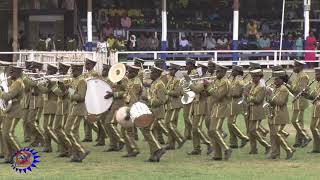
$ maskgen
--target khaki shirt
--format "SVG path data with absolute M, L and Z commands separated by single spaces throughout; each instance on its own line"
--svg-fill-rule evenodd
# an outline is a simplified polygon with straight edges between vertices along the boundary
M 271 120 L 269 117 L 269 123 L 271 124 L 280 125 L 285 124 L 289 124 L 289 114 L 287 106 L 289 94 L 289 92 L 286 86 L 284 85 L 283 85 L 278 88 L 276 88 L 274 89 L 270 99 L 271 99 L 270 104 L 272 106 L 272 110 L 273 117 Z
M 44 85 L 40 85 L 38 86 L 40 90 L 42 92 L 43 102 L 44 100 L 43 110 L 43 114 L 56 114 L 57 104 L 58 96 L 52 91 L 54 87 L 55 83 L 56 82 L 50 82 Z
M 320 82 L 317 82 L 317 84 L 313 91 L 312 91 L 308 94 L 307 98 L 313 101 L 320 93 Z M 319 98 L 314 102 L 313 109 L 313 116 L 311 117 L 319 118 L 320 116 L 320 100 Z
M 86 80 L 81 76 L 78 77 L 73 79 L 71 83 L 71 88 L 75 90 L 74 94 L 71 94 L 70 97 L 70 111 L 69 115 L 78 116 L 83 116 L 87 115 L 87 110 L 85 104 L 85 98 L 86 94 L 87 86 Z
M 238 77 L 234 77 L 231 79 L 229 95 L 228 95 L 230 98 L 230 116 L 235 115 L 242 114 L 244 110 L 243 104 L 239 104 L 239 101 L 241 101 L 243 92 L 244 84 L 244 82 L 242 76 L 236 76 Z
M 302 92 L 303 89 L 307 87 L 309 82 L 309 78 L 307 74 L 305 72 L 301 72 L 297 74 L 295 74 L 295 78 L 291 85 L 290 86 L 292 92 L 295 96 L 301 92 Z M 307 99 L 304 98 L 306 97 L 299 97 L 293 104 L 293 110 L 304 110 L 308 107 L 308 103 Z
M 13 81 L 9 88 L 9 91 L 6 93 L 2 93 L 0 98 L 7 102 L 11 100 L 12 101 L 12 105 L 10 109 L 5 114 L 7 118 L 21 118 L 23 117 L 23 113 L 21 103 L 20 105 L 22 98 L 23 100 L 24 92 L 24 84 L 22 79 L 20 78 L 14 81 Z
M 124 95 L 125 99 L 125 103 L 129 105 L 130 106 L 139 101 L 142 91 L 142 86 L 143 88 L 142 82 L 138 76 L 132 79 L 128 79 L 128 81 L 125 94 Z
M 265 118 L 265 115 L 263 105 L 265 97 L 265 87 L 260 84 L 254 85 L 256 84 L 252 84 L 249 97 L 248 99 L 249 107 L 249 120 L 261 120 Z
M 123 106 L 124 104 L 124 95 L 126 90 L 127 84 L 128 79 L 125 76 L 120 82 L 116 83 L 111 82 L 108 78 L 104 78 L 105 81 L 111 86 L 113 93 L 113 102 L 111 106 L 112 111 L 113 110 L 117 110 Z
M 156 119 L 163 119 L 165 114 L 165 110 L 164 106 L 166 102 L 166 89 L 165 85 L 161 79 L 159 78 L 153 82 L 149 90 L 149 99 L 148 97 L 150 107 L 153 114 Z
M 182 108 L 181 97 L 183 93 L 182 87 L 179 84 L 180 81 L 176 79 L 174 78 L 176 77 L 169 76 L 168 78 L 168 82 L 166 87 L 167 101 L 167 109 L 171 110 L 174 109 L 178 109 Z
M 59 87 L 58 82 L 53 86 L 52 91 L 57 97 L 58 98 L 57 100 L 56 115 L 64 115 L 68 114 L 69 110 L 69 100 L 68 96 L 67 87 L 71 84 L 71 80 L 64 80 L 63 83 L 65 87 Z
M 209 86 L 207 90 L 210 95 L 214 97 L 215 103 L 212 110 L 211 117 L 214 118 L 225 118 L 227 114 L 226 114 L 228 110 L 228 96 L 230 88 L 230 84 L 229 80 L 225 77 L 221 79 L 217 79 Z

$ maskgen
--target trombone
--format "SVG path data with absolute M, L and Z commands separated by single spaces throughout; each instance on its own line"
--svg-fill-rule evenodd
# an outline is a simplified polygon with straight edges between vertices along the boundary
M 315 81 L 315 78 L 313 81 L 309 83 L 306 87 L 295 96 L 292 102 L 294 102 L 300 98 L 303 94 L 304 93 L 306 92 L 307 88 L 311 86 Z

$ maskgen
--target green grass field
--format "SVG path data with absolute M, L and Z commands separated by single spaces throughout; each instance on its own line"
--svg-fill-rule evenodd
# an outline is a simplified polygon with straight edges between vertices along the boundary
M 259 146 L 259 155 L 249 155 L 249 145 L 242 149 L 234 150 L 230 160 L 220 162 L 210 161 L 211 156 L 206 156 L 206 147 L 203 145 L 203 155 L 199 156 L 189 156 L 185 154 L 192 150 L 192 142 L 189 140 L 181 150 L 172 151 L 168 151 L 164 156 L 160 163 L 147 163 L 142 162 L 149 157 L 149 150 L 145 141 L 139 140 L 139 146 L 142 152 L 138 157 L 130 159 L 125 159 L 121 157 L 126 152 L 110 153 L 102 152 L 103 147 L 98 147 L 92 146 L 96 143 L 89 143 L 83 144 L 92 152 L 83 163 L 70 163 L 68 159 L 56 158 L 57 153 L 41 153 L 40 163 L 37 164 L 38 168 L 34 169 L 32 173 L 23 174 L 19 174 L 12 170 L 9 164 L 0 164 L 0 179 L 7 180 L 14 179 L 18 180 L 33 179 L 41 179 L 48 180 L 55 179 L 60 180 L 97 179 L 120 179 L 118 180 L 139 179 L 153 180 L 162 179 L 216 179 L 267 180 L 277 179 L 286 180 L 318 180 L 320 176 L 320 155 L 308 154 L 307 152 L 312 150 L 312 142 L 305 149 L 298 149 L 291 161 L 284 160 L 286 153 L 282 151 L 281 160 L 267 160 L 264 154 L 264 148 Z M 306 128 L 311 136 L 309 125 L 312 109 L 310 106 L 305 114 Z M 295 131 L 292 125 L 287 125 L 286 130 L 290 133 L 289 142 L 292 146 Z M 22 141 L 21 121 L 16 134 Z M 239 118 L 238 124 L 243 131 L 244 129 L 243 119 Z M 183 120 L 181 116 L 179 123 L 181 130 L 183 126 Z M 58 148 L 54 143 L 54 151 Z M 267 127 L 266 119 L 263 124 Z M 226 122 L 224 127 L 227 132 Z M 143 139 L 141 133 L 139 139 Z

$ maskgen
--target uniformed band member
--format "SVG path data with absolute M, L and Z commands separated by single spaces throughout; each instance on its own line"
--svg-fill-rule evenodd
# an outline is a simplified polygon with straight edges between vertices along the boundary
M 216 77 L 215 81 L 211 84 L 204 80 L 204 85 L 207 86 L 207 90 L 210 95 L 214 97 L 216 103 L 212 110 L 210 125 L 208 133 L 210 138 L 213 145 L 214 153 L 212 160 L 218 161 L 222 160 L 222 151 L 224 152 L 224 156 L 225 160 L 229 159 L 232 153 L 232 151 L 227 145 L 223 139 L 221 131 L 219 129 L 223 121 L 227 114 L 228 104 L 228 95 L 230 87 L 230 83 L 226 77 L 226 73 L 228 68 L 220 65 L 216 65 Z
M 69 104 L 68 89 L 71 83 L 71 80 L 67 79 L 63 79 L 60 81 L 56 82 L 55 86 L 52 88 L 52 92 L 58 97 L 54 123 L 53 130 L 57 137 L 59 142 L 60 148 L 60 153 L 57 157 L 70 157 L 71 155 L 71 149 L 68 149 L 72 146 L 70 141 L 65 132 L 64 127 L 68 117 L 69 108 Z M 70 69 L 70 65 L 65 64 L 63 63 L 59 63 L 59 75 L 66 75 Z
M 80 124 L 87 114 L 85 103 L 85 98 L 87 87 L 85 78 L 81 75 L 83 71 L 83 65 L 72 64 L 71 67 L 73 79 L 71 83 L 69 94 L 70 100 L 70 110 L 67 121 L 65 125 L 65 132 L 67 136 L 70 141 L 72 146 L 70 147 L 72 156 L 71 158 L 71 162 L 81 162 L 90 152 L 84 148 L 81 144 L 79 134 L 79 130 Z
M 310 125 L 310 129 L 312 133 L 313 137 L 313 150 L 309 153 L 320 153 L 320 110 L 320 68 L 315 68 L 315 76 L 317 83 L 317 85 L 314 89 L 314 90 L 308 93 L 305 93 L 305 97 L 312 101 L 313 107 L 312 115 L 312 119 Z
M 282 127 L 289 123 L 289 114 L 287 106 L 289 94 L 288 88 L 283 84 L 287 82 L 287 76 L 285 71 L 275 71 L 272 75 L 274 78 L 274 84 L 275 86 L 274 90 L 268 89 L 266 98 L 267 102 L 272 109 L 269 116 L 270 137 L 271 143 L 271 152 L 270 159 L 276 159 L 280 158 L 280 146 L 286 151 L 287 155 L 286 159 L 291 159 L 295 151 L 295 150 L 290 147 L 286 141 L 284 136 L 282 134 Z
M 43 96 L 44 101 L 43 110 L 43 119 L 44 139 L 44 148 L 43 152 L 52 152 L 51 140 L 54 140 L 58 145 L 58 139 L 56 135 L 53 130 L 53 124 L 55 117 L 58 97 L 54 94 L 52 90 L 55 84 L 55 82 L 51 82 L 50 79 L 42 84 L 39 84 L 38 86 Z M 57 73 L 58 71 L 58 67 L 54 65 L 48 64 L 47 69 L 47 75 L 53 75 Z
M 5 118 L 2 125 L 3 129 L 2 135 L 5 163 L 12 163 L 13 159 L 12 158 L 14 154 L 16 151 L 21 149 L 21 147 L 17 140 L 15 136 L 15 129 L 19 121 L 23 116 L 23 112 L 20 104 L 22 99 L 24 95 L 24 86 L 22 78 L 21 80 L 22 73 L 22 69 L 21 67 L 17 67 L 13 66 L 15 67 L 11 67 L 10 74 L 12 82 L 13 81 L 9 88 L 9 90 L 7 93 L 1 92 L 0 97 L 2 99 L 7 102 L 11 100 L 12 101 L 12 105 L 10 109 L 6 112 L 5 113 Z
M 260 123 L 259 123 L 257 131 L 262 135 L 262 137 L 266 139 L 268 132 L 269 134 L 269 130 L 268 130 Z M 263 73 L 263 71 L 262 67 L 259 63 L 251 62 L 249 64 L 249 71 L 255 70 L 257 69 L 261 69 Z M 265 81 L 266 80 L 262 78 L 261 77 L 260 82 L 262 86 L 266 86 Z M 252 81 L 253 80 L 249 78 L 248 81 L 249 79 L 249 90 L 251 89 Z
M 150 77 L 153 82 L 152 82 L 148 95 L 147 99 L 147 103 L 151 109 L 154 118 L 154 122 L 148 127 L 142 128 L 140 129 L 145 139 L 148 143 L 149 145 L 151 157 L 146 161 L 148 162 L 159 162 L 161 157 L 165 154 L 165 149 L 161 147 L 160 143 L 156 140 L 153 133 L 151 132 L 153 131 L 155 127 L 160 126 L 156 124 L 158 124 L 162 121 L 163 121 L 165 114 L 165 110 L 164 106 L 166 102 L 166 89 L 165 85 L 161 79 L 161 75 L 163 71 L 163 70 L 157 67 L 153 66 L 151 69 L 151 72 Z
M 192 131 L 191 133 L 192 127 L 192 123 L 190 117 L 190 115 L 191 103 L 183 106 L 183 114 L 185 127 L 184 131 L 184 135 L 185 139 L 191 140 L 192 138 Z M 188 76 L 196 76 L 198 74 L 196 68 L 195 63 L 197 62 L 193 59 L 190 59 L 190 58 L 186 60 L 186 68 Z
M 139 102 L 142 91 L 142 82 L 139 76 L 138 75 L 139 71 L 141 68 L 140 67 L 132 66 L 127 66 L 128 75 L 127 73 L 128 80 L 126 90 L 124 96 L 125 105 L 129 107 L 131 107 L 134 103 Z M 121 135 L 123 138 L 125 142 L 125 146 L 127 151 L 127 154 L 122 157 L 128 158 L 126 157 L 134 157 L 138 155 L 140 153 L 137 145 L 135 141 L 134 132 L 134 128 L 129 128 L 121 127 Z
M 158 140 L 160 144 L 164 145 L 165 143 L 165 141 L 163 135 L 164 134 L 168 136 L 168 131 L 165 126 L 163 120 L 164 119 L 160 119 L 156 125 L 154 129 L 154 134 L 157 139 Z M 167 72 L 164 71 L 165 68 L 166 70 L 166 63 L 164 59 L 158 59 L 154 60 L 154 66 L 159 68 L 163 70 L 163 72 L 161 74 L 160 78 L 162 82 L 166 86 L 168 82 L 168 79 Z M 164 108 L 166 111 L 166 104 L 164 104 Z M 145 82 L 144 83 L 145 85 Z
M 271 68 L 272 70 L 272 72 L 281 71 L 285 71 L 282 65 L 276 65 Z M 289 138 L 288 137 L 290 134 L 284 130 L 285 126 L 285 123 L 284 125 L 281 125 L 280 132 L 285 138 Z M 287 83 L 289 82 L 291 77 L 293 73 L 292 72 L 290 76 L 286 75 L 287 77 L 287 81 L 289 81 L 285 83 L 289 84 Z M 273 84 L 269 85 L 270 87 L 274 87 L 274 83 L 272 81 L 271 83 Z
M 110 141 L 109 148 L 104 151 L 108 152 L 119 151 L 123 149 L 124 145 L 124 141 L 120 134 L 120 133 L 117 127 L 117 123 L 115 117 L 115 115 L 116 111 L 124 105 L 124 95 L 126 88 L 127 83 L 127 79 L 126 77 L 117 83 L 114 83 L 110 81 L 108 77 L 107 78 L 110 69 L 110 65 L 103 64 L 103 68 L 102 73 L 102 77 L 112 88 L 113 92 L 109 92 L 105 95 L 105 99 L 109 99 L 109 98 L 113 97 L 113 102 L 109 110 L 102 115 L 101 119 L 104 126 L 105 133 L 108 134 L 109 139 Z
M 201 148 L 200 141 L 207 145 L 208 150 L 207 154 L 211 154 L 212 150 L 212 146 L 210 141 L 206 134 L 202 129 L 202 125 L 205 119 L 206 115 L 206 103 L 208 94 L 207 93 L 202 80 L 197 80 L 199 81 L 193 81 L 190 86 L 191 91 L 195 92 L 195 97 L 191 105 L 189 117 L 192 123 L 192 133 L 193 147 L 193 151 L 192 151 L 187 154 L 192 155 L 200 155 L 201 153 Z M 198 64 L 198 66 L 203 69 L 202 70 L 203 75 L 199 76 L 199 78 L 203 77 L 205 75 L 207 67 L 203 64 Z M 187 78 L 189 77 L 184 77 Z
M 23 82 L 25 87 L 24 90 L 24 94 L 22 106 L 22 109 L 24 109 L 24 119 L 26 119 L 27 123 L 27 130 L 30 135 L 31 138 L 30 147 L 37 147 L 39 144 L 44 145 L 44 135 L 39 125 L 39 121 L 42 114 L 43 100 L 37 81 L 36 81 L 27 75 L 23 74 L 22 77 Z M 33 73 L 36 73 L 42 70 L 43 64 L 39 63 L 40 62 L 31 61 L 31 65 L 27 65 Z M 39 78 L 39 75 L 35 75 L 34 78 Z
M 90 78 L 95 78 L 99 77 L 99 73 L 98 72 L 94 70 L 94 68 L 97 62 L 87 58 L 85 62 L 85 68 L 86 72 L 83 75 L 85 79 Z M 92 128 L 95 132 L 99 133 L 97 132 L 99 131 L 97 125 L 94 123 L 89 122 L 88 119 L 85 119 L 84 124 L 85 137 L 84 138 L 82 141 L 83 142 L 92 142 Z M 98 138 L 99 140 L 99 137 Z
M 168 135 L 168 139 L 167 146 L 164 148 L 167 150 L 174 150 L 175 148 L 176 143 L 178 143 L 178 149 L 182 147 L 185 142 L 185 140 L 177 128 L 178 125 L 179 113 L 182 107 L 181 98 L 183 92 L 182 88 L 179 84 L 180 81 L 175 77 L 177 72 L 182 68 L 178 65 L 171 63 L 169 67 L 169 71 L 168 82 L 166 88 L 166 94 L 168 98 L 167 100 L 165 116 L 165 124 L 169 133 Z
M 214 105 L 215 101 L 213 96 L 208 96 L 207 99 L 207 103 L 206 114 L 205 123 L 207 130 L 209 130 L 211 118 L 211 114 L 212 108 Z M 207 72 L 206 77 L 212 77 L 211 82 L 214 82 L 216 78 L 215 75 L 215 68 L 216 64 L 212 61 L 208 61 L 208 68 Z
M 307 107 L 308 107 L 308 102 L 306 98 L 301 96 L 296 100 L 293 103 L 293 111 L 291 121 L 293 125 L 297 132 L 294 147 L 303 147 L 307 146 L 312 139 L 309 137 L 305 129 L 304 128 L 304 112 Z M 308 86 L 309 82 L 309 78 L 308 76 L 303 70 L 305 63 L 306 62 L 300 61 L 294 61 L 294 68 L 293 70 L 295 74 L 295 78 L 293 82 L 290 85 L 290 89 L 293 95 L 297 96 L 300 93 Z
M 234 65 L 232 67 L 231 78 L 231 82 L 229 93 L 230 101 L 230 106 L 228 120 L 228 127 L 230 135 L 230 148 L 238 148 L 238 137 L 241 141 L 241 143 L 240 148 L 244 147 L 250 139 L 244 134 L 243 134 L 236 124 L 237 117 L 240 115 L 244 115 L 244 108 L 242 104 L 239 104 L 239 101 L 241 101 L 243 93 L 244 84 L 243 79 L 243 67 Z
M 250 150 L 249 154 L 257 154 L 258 152 L 257 145 L 257 141 L 263 146 L 265 147 L 265 154 L 268 154 L 270 150 L 270 146 L 266 140 L 257 132 L 259 125 L 264 118 L 265 120 L 265 115 L 263 105 L 265 97 L 265 86 L 262 85 L 260 80 L 262 79 L 263 75 L 263 73 L 261 69 L 255 69 L 257 70 L 250 71 L 250 72 L 252 79 L 252 84 L 249 94 L 248 92 L 244 92 L 244 96 L 248 97 L 249 109 L 248 109 L 249 131 L 250 146 L 251 150 Z
M 145 62 L 145 60 L 138 58 L 134 58 L 134 66 L 140 68 L 138 74 L 139 77 L 142 83 L 143 83 L 143 80 L 149 78 L 151 77 L 146 77 L 146 73 L 144 72 L 144 68 L 143 66 Z M 136 127 L 134 127 L 134 136 L 135 140 L 136 140 L 140 139 L 138 137 L 138 132 Z

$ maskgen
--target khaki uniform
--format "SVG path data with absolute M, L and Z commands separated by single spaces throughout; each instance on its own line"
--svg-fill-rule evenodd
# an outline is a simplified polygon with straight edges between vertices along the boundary
M 1 110 L 0 113 L 0 158 L 3 158 L 4 156 L 4 148 L 3 133 L 3 127 L 2 127 L 5 117 L 3 112 Z
M 184 134 L 185 139 L 191 139 L 192 135 L 191 131 L 192 129 L 192 123 L 190 119 L 190 111 L 192 103 L 191 105 L 191 103 L 189 104 L 184 105 L 183 110 L 183 114 L 185 127 Z M 194 75 L 198 75 L 197 70 L 193 69 L 195 70 L 192 70 L 190 74 L 187 74 L 192 76 Z
M 308 106 L 308 100 L 303 97 L 301 97 L 295 101 L 292 106 L 293 106 L 293 112 L 292 116 L 291 121 L 296 130 L 297 131 L 296 136 L 295 144 L 300 145 L 301 145 L 303 139 L 309 139 L 309 137 L 304 128 L 304 112 L 305 110 Z M 307 74 L 305 72 L 301 72 L 297 74 L 296 75 L 296 76 L 290 87 L 290 88 L 292 92 L 295 96 L 301 92 L 304 88 L 306 88 L 309 82 L 309 78 Z
M 128 81 L 126 91 L 124 95 L 124 100 L 126 105 L 130 107 L 135 103 L 139 101 L 142 90 L 142 82 L 139 77 L 138 75 L 137 77 L 136 77 L 132 79 L 128 79 Z M 134 139 L 134 128 L 127 128 L 121 127 L 121 135 L 123 138 L 125 142 L 126 147 L 128 154 L 133 153 L 139 152 L 139 150 L 137 145 Z
M 262 138 L 266 138 L 266 137 L 269 132 L 261 123 L 259 120 L 258 124 L 258 128 L 257 131 L 264 137 Z M 247 132 L 248 135 L 249 133 L 249 121 L 250 123 L 248 115 L 249 107 L 247 103 L 244 104 L 245 111 L 245 115 L 246 119 L 245 117 Z M 252 79 L 250 78 L 247 79 L 249 80 L 245 83 L 246 84 L 245 87 L 245 90 L 246 88 L 249 92 L 252 86 L 253 86 Z M 262 80 L 261 78 L 260 83 Z
M 13 155 L 16 151 L 21 149 L 20 145 L 17 141 L 14 133 L 15 131 L 16 126 L 21 118 L 23 118 L 23 114 L 22 109 L 20 104 L 24 94 L 24 86 L 23 81 L 20 77 L 12 83 L 9 88 L 9 92 L 7 93 L 2 93 L 0 98 L 6 101 L 12 100 L 12 105 L 11 109 L 7 112 L 5 114 L 5 118 L 3 121 L 3 133 L 2 135 L 4 155 L 6 161 L 11 161 Z
M 207 99 L 207 105 L 206 112 L 205 125 L 207 129 L 208 130 L 209 130 L 211 118 L 211 113 L 216 101 L 215 102 L 214 96 L 208 96 Z M 211 77 L 214 75 L 212 75 L 208 73 L 207 73 L 206 77 Z M 216 79 L 217 78 L 215 78 L 211 80 L 211 81 L 213 84 Z
M 62 83 L 64 84 L 63 88 L 61 85 L 59 88 L 58 82 L 56 83 L 52 89 L 52 91 L 57 97 L 57 105 L 55 114 L 55 118 L 53 128 L 53 130 L 57 137 L 60 144 L 60 153 L 62 154 L 66 154 L 70 153 L 70 149 L 68 148 L 72 146 L 72 145 L 70 141 L 65 132 L 64 127 L 65 122 L 67 121 L 69 109 L 69 101 L 68 94 L 66 90 L 66 86 L 70 85 L 71 81 L 70 80 L 66 80 Z
M 237 117 L 241 114 L 244 115 L 244 108 L 243 104 L 239 104 L 239 101 L 241 101 L 243 92 L 244 83 L 241 75 L 236 77 L 232 78 L 229 92 L 230 103 L 230 106 L 228 120 L 228 127 L 230 135 L 230 145 L 233 146 L 238 147 L 238 143 L 237 138 L 241 139 L 242 140 L 247 140 L 248 138 L 247 136 L 243 134 L 236 124 Z
M 203 131 L 202 128 L 202 124 L 205 119 L 206 112 L 206 108 L 207 94 L 203 85 L 202 81 L 198 81 L 190 86 L 190 89 L 195 92 L 196 95 L 191 105 L 189 116 L 192 121 L 192 129 L 193 143 L 193 147 L 195 151 L 201 151 L 200 140 L 204 142 L 206 145 L 210 146 L 210 142 L 209 139 Z
M 159 120 L 161 121 L 157 121 L 160 122 L 155 126 L 153 131 L 155 136 L 156 136 L 157 140 L 162 144 L 166 143 L 165 142 L 163 135 L 164 134 L 168 136 L 168 131 L 164 124 L 163 119 Z M 168 80 L 168 75 L 164 72 L 163 71 L 160 77 L 160 79 L 165 86 L 167 86 Z M 163 105 L 165 110 L 166 110 L 166 104 Z
M 156 127 L 162 128 L 162 132 L 166 131 L 162 122 L 165 116 L 165 110 L 164 106 L 166 102 L 166 89 L 165 85 L 161 79 L 162 78 L 159 78 L 152 83 L 148 94 L 149 98 L 149 104 L 154 117 L 154 121 L 151 125 L 150 127 L 142 128 L 141 131 L 149 145 L 151 155 L 153 154 L 160 149 L 161 149 L 161 147 L 158 141 L 154 138 L 154 134 L 150 132 L 154 131 L 155 126 Z
M 90 140 L 91 142 L 92 138 L 92 129 L 96 132 L 98 133 L 99 131 L 96 123 L 93 123 L 89 122 L 86 118 L 84 121 L 84 126 L 85 138 L 83 139 Z M 97 78 L 99 77 L 99 73 L 97 71 L 93 70 L 90 71 L 83 74 L 84 79 L 91 78 Z
M 316 87 L 309 95 L 308 99 L 313 100 L 316 98 L 318 98 L 314 103 L 313 107 L 313 111 L 312 118 L 310 125 L 310 129 L 312 133 L 313 137 L 313 151 L 316 152 L 320 152 L 320 132 L 319 134 L 320 128 L 320 101 L 318 97 L 317 97 L 320 93 L 320 82 L 318 82 Z
M 289 114 L 287 106 L 289 94 L 288 89 L 283 85 L 278 88 L 275 88 L 270 98 L 270 104 L 272 107 L 272 118 L 269 119 L 270 132 L 271 148 L 271 156 L 272 158 L 276 158 L 280 156 L 280 146 L 288 153 L 292 153 L 292 149 L 290 148 L 282 134 L 281 129 L 283 127 L 287 124 L 289 124 Z
M 50 82 L 44 85 L 39 85 L 39 89 L 41 90 L 43 97 L 44 101 L 43 110 L 43 124 L 45 145 L 45 149 L 51 152 L 52 150 L 51 144 L 51 140 L 54 140 L 58 145 L 58 139 L 56 135 L 53 130 L 53 124 L 55 117 L 57 107 L 57 103 L 58 97 L 54 94 L 52 90 L 53 90 L 55 84 L 54 82 Z
M 109 136 L 110 140 L 109 149 L 114 149 L 118 148 L 119 144 L 124 142 L 117 127 L 117 123 L 115 117 L 115 115 L 116 111 L 124 105 L 124 98 L 123 98 L 126 88 L 127 82 L 127 78 L 122 79 L 119 83 L 112 83 L 107 77 L 106 80 L 111 87 L 112 87 L 113 93 L 113 102 L 110 108 L 110 110 L 104 113 L 101 118 L 104 127 L 105 133 Z
M 225 142 L 222 137 L 222 135 L 219 129 L 222 125 L 220 124 L 224 121 L 222 120 L 227 116 L 228 104 L 228 95 L 230 87 L 230 83 L 226 77 L 225 77 L 221 79 L 216 79 L 213 84 L 210 85 L 207 90 L 210 95 L 214 97 L 215 101 L 215 106 L 212 107 L 211 120 L 209 129 L 208 133 L 210 138 L 213 145 L 214 153 L 214 158 L 222 158 L 222 150 L 227 151 L 225 150 L 229 150 L 229 148 Z
M 169 133 L 168 140 L 168 145 L 171 147 L 175 147 L 175 141 L 179 144 L 183 142 L 183 137 L 177 128 L 178 124 L 179 114 L 181 107 L 182 109 L 181 97 L 182 93 L 182 89 L 179 84 L 180 81 L 176 79 L 173 77 L 169 76 L 168 81 L 166 88 L 167 100 L 165 118 L 165 124 Z
M 43 105 L 41 93 L 37 85 L 37 82 L 32 80 L 28 76 L 24 75 L 22 77 L 25 87 L 25 91 L 23 99 L 23 103 L 22 108 L 24 109 L 24 113 L 25 113 L 24 117 L 27 121 L 27 128 L 29 132 L 31 135 L 31 146 L 37 146 L 39 142 L 40 143 L 44 142 L 44 135 L 42 131 L 39 126 L 39 118 L 40 120 L 39 114 L 42 114 L 42 107 Z
M 70 149 L 72 148 L 72 153 L 73 159 L 78 159 L 85 153 L 85 149 L 84 148 L 81 144 L 79 134 L 79 129 L 81 121 L 82 120 L 84 119 L 87 114 L 87 112 L 85 104 L 85 98 L 87 87 L 86 80 L 81 76 L 78 77 L 73 79 L 71 83 L 71 88 L 76 91 L 74 93 L 70 95 L 70 110 L 69 112 L 67 121 L 65 125 L 65 132 L 72 145 Z
M 251 149 L 250 153 L 257 153 L 257 146 L 256 142 L 258 141 L 262 146 L 266 147 L 266 148 L 271 146 L 262 138 L 262 137 L 257 131 L 260 122 L 264 119 L 265 119 L 265 115 L 263 105 L 265 97 L 265 87 L 264 87 L 260 84 L 257 85 L 253 84 L 250 91 L 249 100 L 248 98 L 249 108 L 248 116 L 249 124 L 249 137 L 250 141 Z

